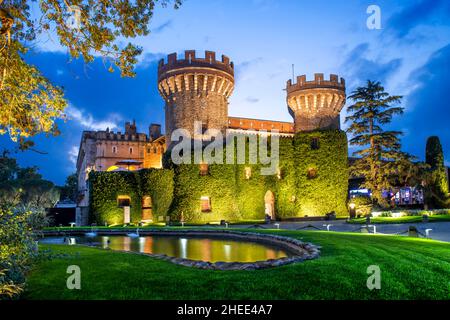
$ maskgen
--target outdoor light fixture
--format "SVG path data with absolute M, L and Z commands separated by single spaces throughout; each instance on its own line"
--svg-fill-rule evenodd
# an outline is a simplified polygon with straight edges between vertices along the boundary
M 324 225 L 327 229 L 327 231 L 330 231 L 330 227 L 333 225 L 330 224 L 323 224 L 323 227 Z
M 377 225 L 368 225 L 368 227 L 372 227 L 373 229 L 373 233 L 376 234 L 377 233 L 376 226 Z
M 428 239 L 430 231 L 434 230 L 432 229 L 425 229 L 425 234 Z
M 350 209 L 353 209 L 351 210 L 355 209 L 356 206 L 355 203 L 350 203 L 349 205 Z
M 278 223 L 273 224 L 278 228 L 276 229 L 280 229 L 280 224 Z

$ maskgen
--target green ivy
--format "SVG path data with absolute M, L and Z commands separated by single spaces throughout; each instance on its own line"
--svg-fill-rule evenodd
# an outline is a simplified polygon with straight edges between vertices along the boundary
M 348 170 L 347 147 L 347 138 L 344 132 L 337 130 L 333 131 L 318 131 L 307 133 L 297 133 L 294 138 L 279 138 L 281 180 L 276 175 L 264 176 L 260 174 L 261 164 L 248 164 L 249 152 L 247 144 L 246 159 L 247 164 L 213 164 L 209 166 L 209 173 L 205 176 L 199 175 L 199 165 L 184 165 L 173 166 L 175 171 L 174 198 L 170 211 L 173 219 L 177 220 L 181 219 L 181 212 L 185 221 L 194 222 L 207 222 L 225 220 L 245 220 L 264 219 L 265 210 L 264 197 L 267 191 L 272 191 L 275 195 L 275 209 L 277 217 L 284 219 L 311 216 L 322 216 L 332 211 L 341 216 L 347 215 Z M 200 199 L 203 195 L 211 198 L 211 212 L 201 212 Z M 311 138 L 318 138 L 320 146 L 316 151 L 311 148 Z M 311 167 L 317 169 L 317 175 L 313 178 L 308 178 L 308 171 Z M 245 179 L 245 167 L 251 167 L 251 179 Z
M 347 136 L 342 130 L 318 131 L 297 134 L 292 138 L 282 137 L 279 141 L 280 163 L 280 175 L 261 175 L 262 164 L 249 164 L 249 147 L 246 143 L 246 164 L 237 164 L 235 151 L 235 164 L 210 164 L 207 175 L 201 176 L 198 164 L 173 165 L 167 153 L 164 157 L 165 169 L 149 169 L 132 172 L 94 172 L 90 173 L 91 203 L 92 220 L 98 223 L 119 224 L 123 222 L 123 210 L 117 207 L 117 197 L 122 194 L 131 197 L 131 222 L 139 222 L 142 214 L 141 205 L 142 197 L 149 194 L 152 198 L 154 217 L 170 215 L 171 220 L 182 220 L 195 223 L 203 223 L 223 220 L 236 221 L 264 219 L 265 211 L 264 199 L 267 191 L 273 192 L 275 196 L 275 208 L 276 216 L 281 219 L 317 216 L 321 216 L 333 211 L 339 216 L 347 215 L 348 170 L 347 147 Z M 201 212 L 201 196 L 210 197 L 212 210 L 208 212 Z M 319 139 L 319 149 L 312 149 L 312 138 Z M 248 180 L 245 175 L 245 167 L 251 167 L 251 176 Z M 311 168 L 317 173 L 312 177 L 307 174 Z M 224 151 L 224 163 L 227 155 Z
M 150 196 L 152 199 L 152 210 L 154 220 L 166 216 L 173 197 L 173 171 L 166 169 L 144 169 L 139 171 L 129 172 L 91 172 L 89 176 L 90 188 L 90 201 L 91 221 L 102 225 L 105 223 L 110 224 L 123 224 L 123 209 L 118 206 L 117 198 L 122 195 L 131 197 L 131 206 L 130 210 L 131 222 L 135 223 L 140 221 L 142 217 L 142 196 Z

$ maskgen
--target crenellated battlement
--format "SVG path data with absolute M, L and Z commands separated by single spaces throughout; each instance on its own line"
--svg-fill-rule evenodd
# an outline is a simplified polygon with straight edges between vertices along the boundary
M 297 76 L 297 82 L 293 84 L 292 80 L 288 80 L 286 88 L 289 111 L 294 118 L 296 132 L 320 129 L 336 129 L 340 127 L 339 120 L 339 115 L 341 110 L 345 103 L 346 96 L 345 89 L 345 80 L 331 73 L 329 80 L 325 80 L 322 73 L 316 73 L 313 80 L 307 81 L 305 75 Z
M 314 76 L 314 80 L 307 81 L 306 75 L 297 76 L 295 84 L 294 82 L 293 84 L 291 79 L 287 81 L 286 89 L 288 94 L 295 91 L 307 89 L 322 88 L 327 88 L 341 90 L 345 91 L 345 79 L 341 78 L 339 79 L 338 75 L 331 74 L 329 80 L 324 80 L 324 73 L 315 73 Z
M 167 58 L 167 62 L 163 59 L 159 60 L 158 71 L 158 81 L 170 74 L 171 76 L 179 70 L 183 73 L 190 69 L 197 69 L 201 68 L 210 69 L 215 69 L 229 74 L 229 76 L 234 77 L 234 63 L 230 61 L 230 58 L 224 55 L 221 56 L 221 60 L 216 60 L 216 53 L 213 51 L 205 51 L 205 58 L 196 57 L 196 50 L 186 50 L 185 52 L 184 59 L 179 59 L 176 53 L 169 54 Z
M 166 102 L 165 108 L 166 118 L 166 131 L 168 147 L 171 142 L 171 135 L 174 130 L 181 128 L 185 129 L 192 134 L 196 134 L 194 126 L 195 121 L 202 122 L 202 130 L 213 129 L 226 130 L 228 118 L 228 100 L 234 89 L 234 65 L 227 56 L 223 55 L 220 61 L 216 59 L 216 53 L 212 51 L 206 51 L 204 57 L 197 57 L 194 50 L 186 50 L 183 59 L 179 59 L 176 53 L 169 54 L 166 61 L 160 60 L 158 68 L 158 89 L 160 94 Z

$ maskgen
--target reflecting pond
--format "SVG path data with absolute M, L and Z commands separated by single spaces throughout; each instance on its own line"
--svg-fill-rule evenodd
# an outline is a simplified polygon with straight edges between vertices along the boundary
M 261 243 L 221 238 L 211 238 L 164 236 L 143 236 L 139 237 L 117 236 L 97 236 L 95 237 L 50 237 L 42 239 L 40 243 L 63 244 L 73 245 L 78 244 L 88 244 L 94 246 L 116 250 L 128 251 L 153 254 L 163 254 L 174 257 L 213 262 L 221 261 L 228 262 L 251 262 L 285 257 L 291 255 L 281 248 Z

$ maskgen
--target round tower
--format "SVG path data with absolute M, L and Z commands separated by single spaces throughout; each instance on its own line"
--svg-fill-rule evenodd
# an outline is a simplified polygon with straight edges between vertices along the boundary
M 167 140 L 166 144 L 170 145 L 170 138 L 173 131 L 180 128 L 188 130 L 190 134 L 194 134 L 194 121 L 202 122 L 202 131 L 209 129 L 218 129 L 224 131 L 228 124 L 228 99 L 231 95 L 234 88 L 234 66 L 228 57 L 222 55 L 221 61 L 216 60 L 216 52 L 206 51 L 204 58 L 196 57 L 195 50 L 186 50 L 184 59 L 178 59 L 176 53 L 169 54 L 166 64 L 163 58 L 159 63 L 158 70 L 158 89 L 165 102 L 166 134 Z M 197 135 L 202 132 L 195 132 Z
M 345 89 L 345 81 L 342 77 L 340 81 L 337 75 L 331 74 L 329 80 L 324 80 L 324 75 L 320 73 L 314 75 L 314 80 L 310 81 L 306 81 L 306 75 L 298 76 L 296 83 L 292 83 L 292 81 L 288 79 L 286 88 L 287 94 L 287 102 L 290 114 L 293 116 L 295 125 L 295 132 L 310 131 L 317 129 L 340 129 L 340 112 L 345 103 L 346 96 Z

